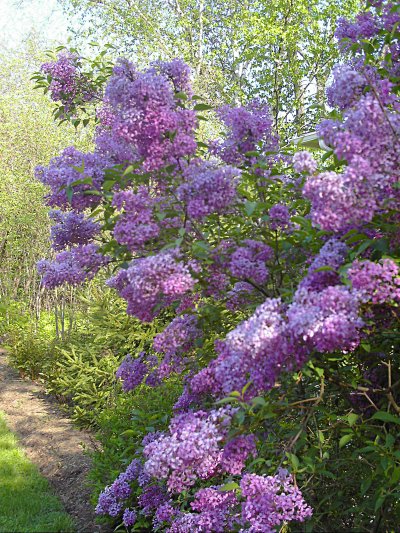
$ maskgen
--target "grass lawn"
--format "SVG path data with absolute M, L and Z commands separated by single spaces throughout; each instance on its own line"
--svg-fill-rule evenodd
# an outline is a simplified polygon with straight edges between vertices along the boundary
M 28 459 L 20 447 L 15 437 L 7 428 L 4 420 L 3 413 L 0 412 L 0 533 L 31 533 L 35 532 L 46 533 L 72 532 L 75 530 L 72 518 L 64 511 L 61 502 L 52 493 L 47 480 L 40 475 L 36 467 Z

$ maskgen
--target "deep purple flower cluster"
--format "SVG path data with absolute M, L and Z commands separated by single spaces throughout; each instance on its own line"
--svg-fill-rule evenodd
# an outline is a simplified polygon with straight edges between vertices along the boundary
M 98 246 L 91 244 L 78 246 L 68 251 L 63 251 L 58 253 L 54 261 L 44 260 L 39 261 L 37 266 L 39 274 L 42 274 L 42 284 L 47 288 L 51 289 L 66 283 L 70 285 L 77 285 L 93 278 L 100 268 L 109 262 L 109 257 L 104 256 L 98 252 Z
M 108 515 L 112 517 L 116 517 L 121 513 L 125 506 L 124 504 L 131 494 L 132 490 L 130 484 L 133 480 L 137 479 L 143 469 L 142 464 L 135 458 L 130 464 L 124 472 L 120 474 L 110 486 L 105 487 L 104 491 L 100 493 L 97 505 L 95 510 L 96 514 L 104 515 Z M 128 516 L 132 518 L 133 514 L 127 515 L 128 520 Z
M 278 149 L 278 138 L 273 132 L 273 123 L 268 106 L 262 103 L 258 100 L 254 100 L 245 106 L 239 107 L 223 106 L 218 112 L 219 117 L 226 127 L 228 131 L 228 135 L 225 141 L 221 142 L 215 142 L 211 144 L 211 151 L 228 164 L 240 165 L 247 160 L 252 161 L 245 154 L 257 149 L 260 142 L 263 146 L 263 150 L 268 151 L 273 151 Z
M 194 154 L 197 147 L 193 132 L 196 124 L 196 116 L 194 112 L 178 105 L 174 95 L 174 88 L 169 79 L 172 73 L 177 73 L 177 64 L 163 65 L 159 62 L 156 69 L 163 71 L 167 76 L 159 74 L 155 68 L 150 69 L 143 73 L 137 71 L 133 65 L 127 61 L 121 59 L 117 64 L 106 88 L 106 98 L 112 111 L 114 118 L 111 128 L 114 135 L 123 139 L 134 145 L 139 156 L 144 159 L 144 170 L 156 170 L 171 164 L 176 164 L 179 158 Z M 182 82 L 183 72 L 180 68 L 180 77 Z
M 160 61 L 153 63 L 155 69 L 162 75 L 172 82 L 175 92 L 179 93 L 183 93 L 189 98 L 192 96 L 193 92 L 191 80 L 191 71 L 189 66 L 179 58 L 176 58 L 169 62 L 164 62 Z
M 265 264 L 268 261 L 273 257 L 273 252 L 272 248 L 262 242 L 248 239 L 243 242 L 243 246 L 238 247 L 231 255 L 229 266 L 230 273 L 235 277 L 244 280 L 252 280 L 258 284 L 264 284 L 268 277 L 268 269 Z
M 293 167 L 296 173 L 300 173 L 313 174 L 317 169 L 317 163 L 311 154 L 307 151 L 301 151 L 295 153 L 293 157 Z
M 129 189 L 114 193 L 113 204 L 118 210 L 123 211 L 120 215 L 114 227 L 114 236 L 118 243 L 127 245 L 128 249 L 132 252 L 140 248 L 147 242 L 158 237 L 160 230 L 159 225 L 154 221 L 153 214 L 153 207 L 155 203 L 155 199 L 150 197 L 148 190 L 143 186 L 135 193 Z
M 177 259 L 178 254 L 175 250 L 160 253 L 156 255 L 135 259 L 131 263 L 128 269 L 119 271 L 117 275 L 108 282 L 109 286 L 116 287 L 120 294 L 128 303 L 127 312 L 143 321 L 151 321 L 159 313 L 161 308 L 180 298 L 193 289 L 195 281 L 191 274 L 187 265 Z
M 171 357 L 183 354 L 190 350 L 193 346 L 194 341 L 202 335 L 202 331 L 198 328 L 198 321 L 195 315 L 188 314 L 184 314 L 173 319 L 164 330 L 163 332 L 156 335 L 153 342 L 153 347 L 157 352 L 164 353 L 166 356 Z
M 352 44 L 360 42 L 361 39 L 368 39 L 376 35 L 379 30 L 379 26 L 378 19 L 370 12 L 363 12 L 358 14 L 354 22 L 350 22 L 347 18 L 339 18 L 335 36 L 339 41 L 339 46 L 344 50 L 350 47 Z
M 276 204 L 270 208 L 268 214 L 269 218 L 268 225 L 272 231 L 276 231 L 280 230 L 282 231 L 286 231 L 290 230 L 292 225 L 290 219 L 290 215 L 288 207 L 282 204 Z
M 168 434 L 163 435 L 154 441 L 145 446 L 143 453 L 147 460 L 144 467 L 146 473 L 158 479 L 166 479 L 169 492 L 181 492 L 193 485 L 198 478 L 206 479 L 215 474 L 219 467 L 222 453 L 220 447 L 221 443 L 227 435 L 233 412 L 231 408 L 221 408 L 209 412 L 199 411 L 195 413 L 190 412 L 177 415 L 171 421 Z
M 70 207 L 78 211 L 82 211 L 99 203 L 101 198 L 97 195 L 88 193 L 91 190 L 99 191 L 104 178 L 104 170 L 107 166 L 107 162 L 103 157 L 98 154 L 85 154 L 77 150 L 73 147 L 69 147 L 64 150 L 61 155 L 52 159 L 47 167 L 40 166 L 36 168 L 35 174 L 37 179 L 46 185 L 50 187 L 51 191 L 47 198 L 47 203 L 51 206 L 59 207 L 63 209 Z M 72 187 L 72 197 L 70 202 L 68 198 L 67 187 Z M 90 183 L 78 183 L 84 180 L 90 180 Z M 77 181 L 77 185 L 72 185 Z
M 65 212 L 58 210 L 51 210 L 49 216 L 56 222 L 51 229 L 51 233 L 52 247 L 57 251 L 62 250 L 71 245 L 84 245 L 90 243 L 93 239 L 100 231 L 100 225 L 95 222 L 90 218 L 86 218 L 83 213 L 77 213 L 73 211 Z
M 196 219 L 201 219 L 214 213 L 224 213 L 236 198 L 236 186 L 238 181 L 239 171 L 231 166 L 216 167 L 208 162 L 201 163 L 195 162 L 188 166 L 184 174 L 185 181 L 177 190 L 178 197 L 186 206 L 189 217 Z
M 353 287 L 361 293 L 363 301 L 375 304 L 380 304 L 392 301 L 400 301 L 400 280 L 399 267 L 393 260 L 386 258 L 377 263 L 370 261 L 354 261 L 348 272 L 348 277 L 351 282 Z
M 224 448 L 221 459 L 221 466 L 224 471 L 233 475 L 240 475 L 245 467 L 245 462 L 250 455 L 256 458 L 257 452 L 256 443 L 254 435 L 241 435 L 227 442 Z
M 130 391 L 134 389 L 143 382 L 144 377 L 148 374 L 149 368 L 146 362 L 146 354 L 142 351 L 138 357 L 134 359 L 129 354 L 124 358 L 116 372 L 116 377 L 121 379 L 124 392 Z
M 308 270 L 307 274 L 300 283 L 299 287 L 315 291 L 319 291 L 327 287 L 340 284 L 340 277 L 337 269 L 344 263 L 348 250 L 347 246 L 342 242 L 334 238 L 330 238 L 323 246 L 313 260 Z
M 255 290 L 253 286 L 246 282 L 237 282 L 230 291 L 227 292 L 226 297 L 226 305 L 229 310 L 235 311 L 246 306 Z

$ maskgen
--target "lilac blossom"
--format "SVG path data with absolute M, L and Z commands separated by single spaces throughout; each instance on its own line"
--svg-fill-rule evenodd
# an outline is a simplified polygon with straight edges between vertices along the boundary
M 287 231 L 291 229 L 290 213 L 288 207 L 282 204 L 276 204 L 270 208 L 268 214 L 269 219 L 268 224 L 272 231 L 276 231 L 280 230 L 283 231 Z
M 52 289 L 65 283 L 72 285 L 78 285 L 87 280 L 92 279 L 102 266 L 106 265 L 109 259 L 98 252 L 99 248 L 93 244 L 80 245 L 68 251 L 63 251 L 57 254 L 54 261 L 44 260 L 39 261 L 37 265 L 38 271 L 42 276 L 42 284 L 46 287 Z
M 116 372 L 116 377 L 122 381 L 122 387 L 125 392 L 131 391 L 141 384 L 144 378 L 149 373 L 149 369 L 146 363 L 146 354 L 143 351 L 138 357 L 134 359 L 129 354 L 124 358 Z
M 377 263 L 368 260 L 362 261 L 355 261 L 347 273 L 353 287 L 361 293 L 363 302 L 370 302 L 374 304 L 380 304 L 392 301 L 400 301 L 400 280 L 399 267 L 393 260 L 386 258 Z
M 51 236 L 53 249 L 58 251 L 72 245 L 84 245 L 90 243 L 93 239 L 100 231 L 100 225 L 92 220 L 91 218 L 87 218 L 81 213 L 77 213 L 73 211 L 65 212 L 58 210 L 51 210 L 48 215 L 56 222 L 51 228 Z
M 328 100 L 328 104 L 332 107 L 337 107 L 342 110 L 344 110 L 350 107 L 359 100 L 365 87 L 367 86 L 368 82 L 364 76 L 349 65 L 338 65 L 333 71 L 333 83 L 326 91 Z
M 181 492 L 195 483 L 196 479 L 206 479 L 214 475 L 218 468 L 221 456 L 220 444 L 226 436 L 232 416 L 232 408 L 222 408 L 208 412 L 200 411 L 194 413 L 189 412 L 177 415 L 170 421 L 169 432 L 146 446 L 143 453 L 147 460 L 144 467 L 146 473 L 158 479 L 166 479 L 168 490 L 172 492 Z
M 241 435 L 231 440 L 225 445 L 221 459 L 221 466 L 224 471 L 233 475 L 240 475 L 245 466 L 245 462 L 251 454 L 254 458 L 257 454 L 256 443 L 254 435 Z
M 137 249 L 142 247 L 145 243 L 158 237 L 160 230 L 159 226 L 155 221 L 153 217 L 153 207 L 155 203 L 155 199 L 151 198 L 147 189 L 143 186 L 135 193 L 129 189 L 114 193 L 113 204 L 118 210 L 122 211 L 115 225 L 113 233 L 115 238 L 118 243 L 127 245 L 128 249 L 133 252 Z
M 317 163 L 310 152 L 306 151 L 301 151 L 295 153 L 293 157 L 293 167 L 296 173 L 300 173 L 313 174 L 317 169 Z
M 244 246 L 239 247 L 232 253 L 229 265 L 229 270 L 234 277 L 244 280 L 250 279 L 259 284 L 264 284 L 268 277 L 268 269 L 264 263 L 273 257 L 273 252 L 272 248 L 262 242 L 249 239 L 242 242 Z
M 244 501 L 242 505 L 242 521 L 250 525 L 249 531 L 261 531 L 267 533 L 274 533 L 276 526 L 282 526 L 284 522 L 299 521 L 301 522 L 312 516 L 312 509 L 306 504 L 300 491 L 293 483 L 293 478 L 283 470 L 275 476 L 261 476 L 254 474 L 246 474 L 241 480 L 240 485 Z
M 318 292 L 311 291 L 304 288 L 299 288 L 296 293 L 294 299 L 287 312 L 289 327 L 293 336 L 299 344 L 304 343 L 310 349 L 315 349 L 320 352 L 330 352 L 338 350 L 353 350 L 360 342 L 360 330 L 364 324 L 359 315 L 359 309 L 360 303 L 358 294 L 354 293 L 344 286 L 330 286 Z
M 175 356 L 189 351 L 193 346 L 194 341 L 202 335 L 202 331 L 199 329 L 197 319 L 194 315 L 184 314 L 173 319 L 164 330 L 163 332 L 156 335 L 153 342 L 153 348 L 158 352 L 163 353 L 167 356 Z
M 104 169 L 108 166 L 108 162 L 100 154 L 85 154 L 77 150 L 73 147 L 68 147 L 59 156 L 52 159 L 47 167 L 40 166 L 36 167 L 35 174 L 36 178 L 44 184 L 50 187 L 51 191 L 47 198 L 48 205 L 64 209 L 71 207 L 78 211 L 82 211 L 87 208 L 97 205 L 100 201 L 100 196 L 93 194 L 89 194 L 89 190 L 94 190 L 99 191 L 104 179 Z M 67 187 L 71 187 L 72 191 L 71 201 L 68 200 Z M 90 183 L 78 183 L 83 180 L 90 180 Z
M 197 163 L 190 164 L 185 171 L 184 178 L 184 183 L 178 187 L 177 192 L 178 198 L 185 203 L 189 217 L 196 219 L 201 219 L 214 213 L 224 213 L 236 198 L 236 186 L 238 181 L 239 171 L 231 166 L 216 167 L 207 162 L 201 164 Z
M 136 70 L 134 65 L 125 60 L 120 60 L 115 67 L 106 89 L 106 98 L 115 116 L 112 126 L 112 130 L 115 135 L 134 145 L 139 157 L 144 159 L 143 167 L 148 171 L 160 169 L 167 165 L 176 164 L 179 158 L 194 154 L 197 147 L 193 132 L 196 124 L 196 114 L 192 111 L 178 106 L 174 96 L 174 90 L 168 78 L 157 73 L 154 68 L 142 73 Z M 157 69 L 171 72 L 176 71 L 176 65 L 169 67 L 159 63 Z
M 127 507 L 124 511 L 123 516 L 123 523 L 126 528 L 131 527 L 136 522 L 136 518 L 137 516 L 135 511 L 128 508 Z
M 156 255 L 135 259 L 131 263 L 128 269 L 121 271 L 109 281 L 109 285 L 117 288 L 120 294 L 128 303 L 127 312 L 143 321 L 151 321 L 159 312 L 161 308 L 169 305 L 174 301 L 180 298 L 193 289 L 195 281 L 191 274 L 187 265 L 177 259 L 179 254 L 175 250 L 160 253 Z
M 225 163 L 230 164 L 239 165 L 246 161 L 246 152 L 255 151 L 258 147 L 259 142 L 263 144 L 263 149 L 269 151 L 275 151 L 278 147 L 278 138 L 273 132 L 273 121 L 271 117 L 269 107 L 258 100 L 254 100 L 245 106 L 241 107 L 233 107 L 226 105 L 219 109 L 218 115 L 228 130 L 228 135 L 225 141 L 220 142 L 214 141 L 211 145 L 211 152 L 219 156 Z
M 340 284 L 340 279 L 338 271 L 339 267 L 344 263 L 348 250 L 347 246 L 343 243 L 335 238 L 331 238 L 323 245 L 313 260 L 308 270 L 306 277 L 300 282 L 299 287 L 318 291 L 330 286 Z M 318 270 L 320 269 L 329 269 L 327 270 Z

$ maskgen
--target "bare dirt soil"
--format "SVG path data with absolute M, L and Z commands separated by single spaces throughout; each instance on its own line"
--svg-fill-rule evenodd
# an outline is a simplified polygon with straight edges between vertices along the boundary
M 41 386 L 29 380 L 22 379 L 16 371 L 8 365 L 5 351 L 0 349 L 0 410 L 4 412 L 9 429 L 15 433 L 30 460 L 37 465 L 42 475 L 47 478 L 69 514 L 75 519 L 78 533 L 95 532 L 108 532 L 108 528 L 95 524 L 95 514 L 89 501 L 90 493 L 86 478 L 91 465 L 90 459 L 83 450 L 94 450 L 95 440 L 89 432 L 76 429 L 71 422 L 59 408 L 55 400 L 45 394 Z

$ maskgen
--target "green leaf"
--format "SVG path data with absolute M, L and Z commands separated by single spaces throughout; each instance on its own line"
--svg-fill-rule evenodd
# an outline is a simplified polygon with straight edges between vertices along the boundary
M 250 216 L 253 214 L 258 205 L 258 202 L 245 201 L 245 210 L 247 215 Z
M 353 433 L 349 433 L 341 437 L 341 438 L 339 441 L 339 448 L 343 448 L 345 445 L 351 441 L 353 437 Z
M 194 110 L 199 111 L 201 111 L 213 109 L 213 106 L 207 104 L 201 103 L 194 105 Z
M 395 416 L 385 411 L 378 411 L 370 418 L 373 420 L 379 420 L 388 423 L 392 423 L 400 425 L 400 417 Z
M 219 486 L 219 490 L 223 492 L 226 491 L 236 490 L 236 489 L 240 488 L 239 484 L 235 482 L 231 481 L 233 482 L 229 482 L 220 487 Z
M 347 416 L 347 420 L 350 427 L 351 427 L 355 424 L 359 417 L 357 414 L 353 413 L 349 413 Z

